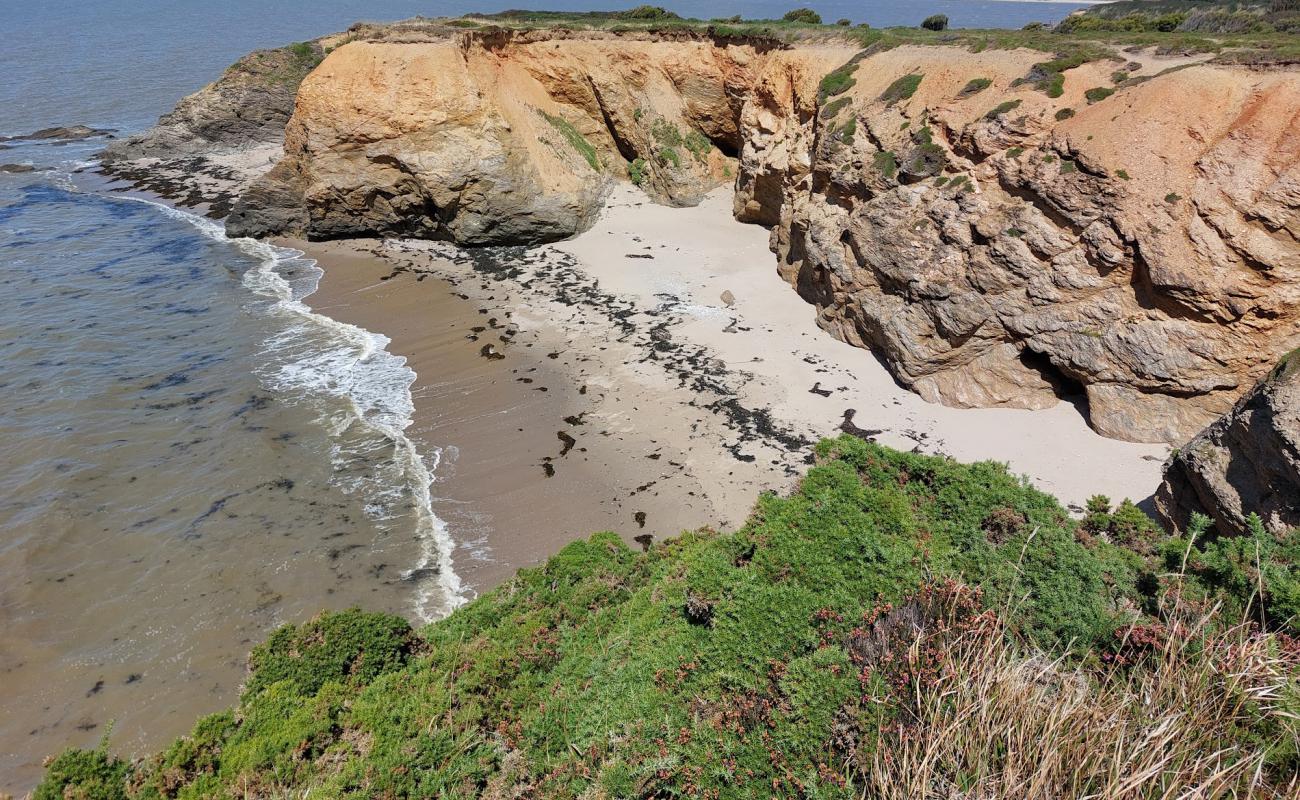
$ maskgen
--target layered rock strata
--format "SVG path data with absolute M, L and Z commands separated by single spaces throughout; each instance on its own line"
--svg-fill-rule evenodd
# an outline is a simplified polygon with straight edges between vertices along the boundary
M 1163 522 L 1173 530 L 1185 530 L 1194 512 L 1210 517 L 1221 534 L 1240 535 L 1248 533 L 1247 517 L 1252 513 L 1258 514 L 1266 529 L 1277 535 L 1300 525 L 1300 352 L 1289 354 L 1226 414 L 1183 446 L 1165 466 L 1164 480 L 1155 498 L 1157 511 Z
M 953 405 L 1040 408 L 1077 393 L 1098 432 L 1125 440 L 1183 442 L 1228 409 L 1282 354 L 1300 345 L 1300 71 L 1261 70 L 1134 52 L 1052 73 L 1038 50 L 984 51 L 926 46 L 861 51 L 835 38 L 800 44 L 715 38 L 705 32 L 463 31 L 420 21 L 355 29 L 321 48 L 325 59 L 301 81 L 275 169 L 242 174 L 227 229 L 245 235 L 293 233 L 315 238 L 391 234 L 442 239 L 469 245 L 542 242 L 569 236 L 590 224 L 613 180 L 633 180 L 657 201 L 688 206 L 717 185 L 734 184 L 736 217 L 770 227 L 781 273 L 816 309 L 821 326 L 846 342 L 873 348 L 900 381 L 932 401 Z M 275 148 L 285 98 L 275 95 L 274 111 L 248 140 Z M 136 148 L 191 124 L 191 101 Z M 215 116 L 240 130 L 237 111 L 216 108 Z

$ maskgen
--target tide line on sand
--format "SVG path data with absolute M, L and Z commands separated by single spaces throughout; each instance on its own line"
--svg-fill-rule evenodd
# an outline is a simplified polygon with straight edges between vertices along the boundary
M 315 312 L 304 300 L 316 290 L 322 270 L 301 251 L 248 238 L 227 237 L 222 223 L 146 198 L 125 196 L 121 198 L 151 205 L 167 216 L 190 224 L 208 238 L 234 247 L 256 261 L 242 276 L 242 284 L 255 295 L 269 301 L 265 313 L 282 318 L 278 333 L 265 342 L 266 363 L 258 375 L 271 391 L 305 397 L 328 398 L 348 409 L 346 415 L 324 414 L 321 421 L 330 426 L 336 442 L 332 456 L 339 488 L 347 492 L 361 492 L 369 515 L 379 523 L 402 518 L 409 507 L 419 550 L 418 562 L 402 575 L 416 587 L 412 611 L 425 623 L 443 617 L 471 598 L 452 562 L 455 543 L 445 522 L 434 513 L 431 488 L 442 451 L 432 446 L 427 459 L 407 433 L 416 408 L 410 391 L 418 376 L 404 357 L 390 353 L 388 336 Z M 368 454 L 371 458 L 359 474 L 353 465 Z M 373 460 L 376 453 L 382 453 L 383 461 Z

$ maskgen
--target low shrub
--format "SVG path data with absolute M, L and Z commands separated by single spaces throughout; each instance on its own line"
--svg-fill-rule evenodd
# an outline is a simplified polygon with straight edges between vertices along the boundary
M 784 14 L 782 19 L 786 22 L 814 25 L 820 25 L 822 20 L 819 14 L 810 8 L 798 8 L 789 11 Z
M 1056 111 L 1054 116 L 1057 121 L 1063 121 L 1074 117 L 1076 112 L 1071 108 L 1062 108 Z
M 993 82 L 987 78 L 974 78 L 965 85 L 958 95 L 961 97 L 965 97 L 976 94 L 988 88 Z
M 945 14 L 934 14 L 924 19 L 921 23 L 921 28 L 932 31 L 942 31 L 948 29 L 949 19 Z
M 850 62 L 825 75 L 820 82 L 818 94 L 819 100 L 823 102 L 829 98 L 846 92 L 856 84 L 853 74 L 858 66 L 857 62 Z
M 632 160 L 628 165 L 628 176 L 630 180 L 634 185 L 641 186 L 648 177 L 646 169 L 647 165 L 643 158 L 638 157 Z
M 1021 99 L 1017 99 L 1002 102 L 984 115 L 985 120 L 994 120 L 1019 107 L 1022 103 Z
M 924 77 L 923 73 L 912 73 L 898 78 L 889 85 L 882 94 L 880 99 L 890 105 L 909 99 L 914 95 Z
M 409 624 L 399 616 L 351 610 L 323 613 L 301 626 L 287 625 L 277 630 L 267 641 L 253 649 L 249 659 L 249 674 L 245 688 L 245 695 L 255 694 L 276 683 L 285 682 L 299 695 L 315 694 L 326 682 L 365 684 L 381 675 L 401 668 L 419 645 Z
M 1099 102 L 1109 97 L 1115 93 L 1115 89 L 1108 87 L 1094 87 L 1085 91 L 1085 97 L 1090 104 Z

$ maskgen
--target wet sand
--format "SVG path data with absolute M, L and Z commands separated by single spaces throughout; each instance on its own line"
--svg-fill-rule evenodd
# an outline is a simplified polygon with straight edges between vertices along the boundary
M 320 312 L 392 337 L 389 351 L 407 356 L 416 373 L 414 439 L 444 452 L 434 479 L 435 508 L 458 542 L 454 568 L 470 586 L 483 590 L 554 553 L 567 541 L 604 529 L 659 538 L 702 526 L 725 528 L 742 523 L 760 490 L 787 491 L 807 468 L 810 444 L 847 426 L 894 447 L 973 460 L 998 460 L 1074 507 L 1096 493 L 1142 500 L 1154 493 L 1167 447 L 1109 440 L 1091 431 L 1077 409 L 1066 401 L 1049 410 L 955 409 L 932 405 L 897 385 L 871 353 L 839 342 L 815 326 L 815 314 L 776 273 L 765 230 L 732 220 L 729 191 L 716 191 L 695 209 L 657 207 L 632 187 L 619 187 L 594 228 L 570 241 L 542 247 L 465 251 L 440 243 L 403 240 L 294 244 L 318 259 L 326 274 L 310 304 Z

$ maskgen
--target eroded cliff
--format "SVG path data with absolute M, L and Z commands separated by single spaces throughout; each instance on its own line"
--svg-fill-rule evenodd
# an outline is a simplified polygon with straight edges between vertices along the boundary
M 715 186 L 734 183 L 736 217 L 770 227 L 781 272 L 816 309 L 821 326 L 846 342 L 874 348 L 900 381 L 932 401 L 961 406 L 1045 407 L 1064 394 L 1084 394 L 1092 426 L 1106 435 L 1133 440 L 1183 442 L 1230 407 L 1284 353 L 1300 345 L 1300 172 L 1300 71 L 1208 63 L 1208 56 L 1158 57 L 1142 51 L 1055 62 L 1040 50 L 929 46 L 868 47 L 832 36 L 799 43 L 715 35 L 709 31 L 463 30 L 419 21 L 391 26 L 361 26 L 330 42 L 324 60 L 301 81 L 276 167 L 241 186 L 227 228 L 238 235 L 294 233 L 314 238 L 399 235 L 447 239 L 469 245 L 550 241 L 588 226 L 614 180 L 633 180 L 659 202 L 689 205 Z

